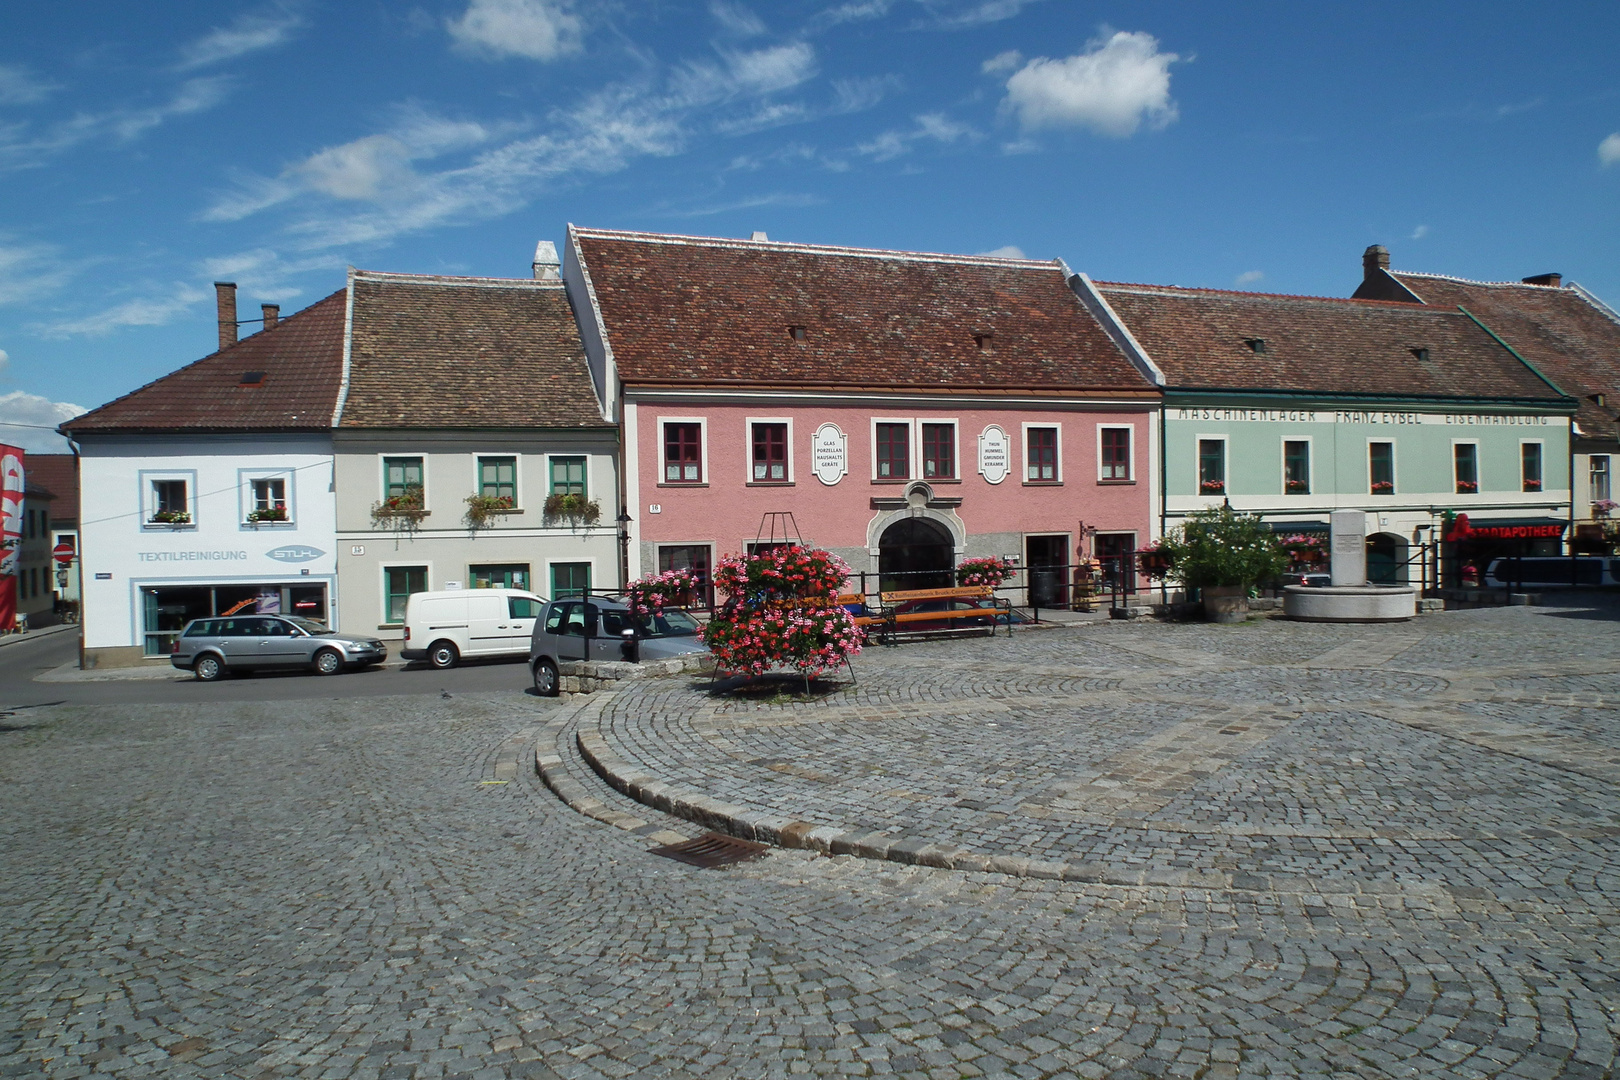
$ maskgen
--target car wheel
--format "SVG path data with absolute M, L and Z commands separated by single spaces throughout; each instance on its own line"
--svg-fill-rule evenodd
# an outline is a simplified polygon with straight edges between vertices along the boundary
M 194 665 L 194 674 L 197 679 L 203 681 L 216 681 L 221 678 L 224 673 L 223 666 L 218 658 L 210 655 L 205 655 L 197 660 Z
M 341 672 L 343 668 L 343 657 L 336 649 L 321 649 L 312 660 L 317 673 L 324 676 L 335 675 Z
M 558 669 L 551 660 L 542 658 L 535 663 L 533 671 L 535 691 L 541 696 L 552 697 L 558 696 L 559 688 Z
M 457 665 L 459 658 L 459 653 L 454 644 L 447 641 L 438 641 L 432 644 L 428 651 L 428 658 L 431 666 L 437 669 L 448 669 Z

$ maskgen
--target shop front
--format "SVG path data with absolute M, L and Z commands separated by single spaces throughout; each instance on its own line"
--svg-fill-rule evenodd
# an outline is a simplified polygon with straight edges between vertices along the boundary
M 148 657 L 163 656 L 169 653 L 177 635 L 189 621 L 199 618 L 249 613 L 294 615 L 330 625 L 328 582 L 303 580 L 279 582 L 225 582 L 140 585 L 139 589 L 142 626 L 142 654 Z
M 1490 519 L 1471 521 L 1469 514 L 1446 515 L 1443 528 L 1441 558 L 1445 585 L 1452 587 L 1476 587 L 1482 582 L 1491 563 L 1498 559 L 1558 556 L 1562 554 L 1564 534 L 1569 524 L 1567 520 L 1552 518 Z

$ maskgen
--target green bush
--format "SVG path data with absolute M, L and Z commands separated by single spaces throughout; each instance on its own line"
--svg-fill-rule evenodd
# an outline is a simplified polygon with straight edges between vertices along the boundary
M 1260 518 L 1236 513 L 1228 505 L 1198 512 L 1163 539 L 1160 547 L 1172 556 L 1176 574 L 1188 588 L 1234 586 L 1250 588 L 1282 572 L 1288 566 L 1288 554 L 1280 548 L 1273 533 Z

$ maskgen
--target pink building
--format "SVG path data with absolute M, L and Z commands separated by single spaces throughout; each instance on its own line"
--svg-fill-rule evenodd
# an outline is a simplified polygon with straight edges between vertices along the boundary
M 1156 369 L 1114 325 L 1089 281 L 1058 262 L 1042 262 L 576 229 L 570 227 L 563 269 L 599 392 L 622 431 L 629 577 L 682 566 L 706 570 L 719 558 L 771 537 L 767 515 L 790 511 L 802 538 L 837 553 L 876 586 L 925 587 L 949 582 L 949 570 L 965 556 L 1005 556 L 1026 566 L 1041 604 L 1062 602 L 1063 568 L 1082 558 L 1131 550 L 1150 539 L 1158 486 Z

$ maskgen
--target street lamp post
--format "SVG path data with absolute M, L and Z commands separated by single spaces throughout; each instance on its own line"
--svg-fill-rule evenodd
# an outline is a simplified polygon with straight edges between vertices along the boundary
M 633 520 L 626 509 L 622 510 L 616 519 L 619 531 L 618 536 L 621 552 L 621 589 L 628 585 L 629 570 L 628 565 L 628 549 L 630 540 L 629 525 Z

